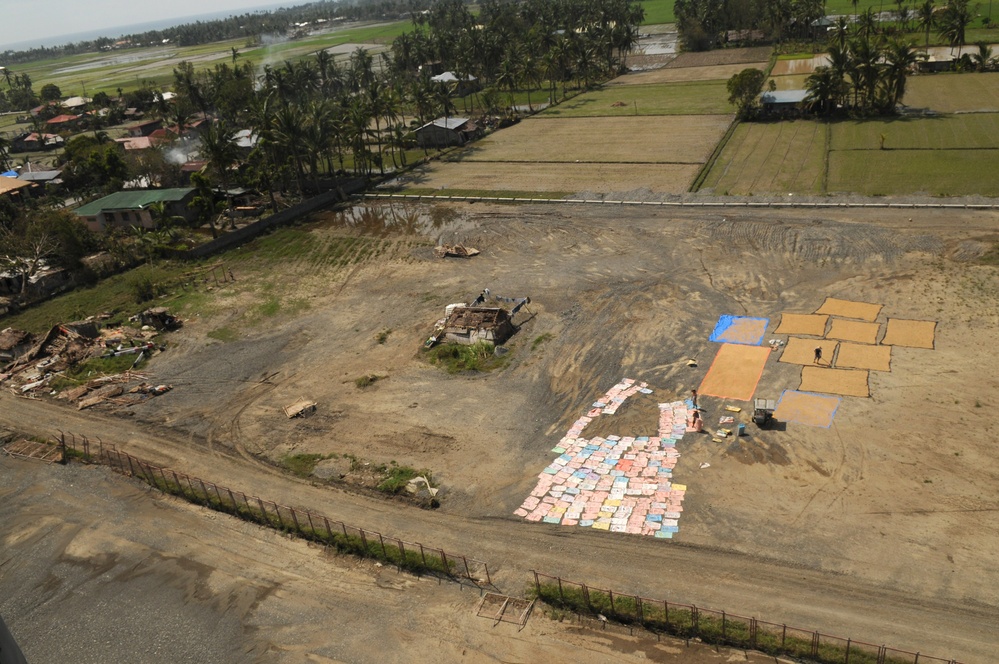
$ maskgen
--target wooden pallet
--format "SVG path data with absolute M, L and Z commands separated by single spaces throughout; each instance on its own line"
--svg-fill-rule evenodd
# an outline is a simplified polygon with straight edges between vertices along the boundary
M 477 609 L 477 616 L 493 620 L 495 626 L 502 622 L 515 624 L 522 628 L 526 625 L 527 620 L 533 608 L 535 601 L 511 597 L 493 593 L 486 593 L 481 599 Z
M 63 459 L 62 449 L 57 445 L 22 439 L 3 446 L 1 449 L 8 455 L 20 458 L 41 460 L 47 463 L 52 463 L 61 462 Z

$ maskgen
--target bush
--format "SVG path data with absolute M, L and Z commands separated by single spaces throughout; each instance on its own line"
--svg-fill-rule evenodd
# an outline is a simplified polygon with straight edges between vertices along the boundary
M 452 374 L 468 371 L 487 372 L 502 368 L 508 363 L 508 356 L 498 357 L 495 353 L 495 348 L 493 344 L 488 342 L 480 342 L 472 345 L 468 345 L 453 343 L 439 345 L 431 349 L 428 353 L 429 361 Z

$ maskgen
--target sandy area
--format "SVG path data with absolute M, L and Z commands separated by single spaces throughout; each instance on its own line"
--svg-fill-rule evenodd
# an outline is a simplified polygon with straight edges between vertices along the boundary
M 601 206 L 507 206 L 477 203 L 432 209 L 397 204 L 392 214 L 432 220 L 402 232 L 379 227 L 380 208 L 364 211 L 367 226 L 347 228 L 348 216 L 328 214 L 312 233 L 376 234 L 408 247 L 340 273 L 306 261 L 281 267 L 283 293 L 308 299 L 309 307 L 224 345 L 206 337 L 208 330 L 239 322 L 250 305 L 242 294 L 214 294 L 210 313 L 186 326 L 148 370 L 175 389 L 119 420 L 59 409 L 42 418 L 44 405 L 1 395 L 0 423 L 46 421 L 68 428 L 88 427 L 134 450 L 297 505 L 310 505 L 420 541 L 429 540 L 491 562 L 509 593 L 523 588 L 528 565 L 655 597 L 671 597 L 971 662 L 988 662 L 999 644 L 991 626 L 999 620 L 999 572 L 994 563 L 999 503 L 994 446 L 999 368 L 992 349 L 999 324 L 999 272 L 974 262 L 996 239 L 995 212 L 959 210 L 681 210 Z M 707 435 L 684 438 L 674 478 L 688 487 L 679 532 L 673 542 L 527 523 L 512 516 L 552 457 L 551 447 L 590 403 L 624 375 L 649 382 L 663 402 L 686 394 L 702 380 L 718 347 L 707 340 L 721 313 L 766 317 L 776 326 L 783 311 L 815 311 L 828 296 L 885 305 L 878 316 L 937 321 L 935 349 L 894 348 L 891 373 L 871 373 L 869 399 L 844 397 L 830 429 L 791 424 L 716 444 Z M 486 287 L 503 296 L 532 296 L 531 315 L 518 315 L 508 368 L 490 375 L 449 376 L 421 361 L 418 349 L 447 303 L 465 301 Z M 431 469 L 449 491 L 440 510 L 428 513 L 377 499 L 284 481 L 240 456 L 241 451 L 274 460 L 288 452 L 355 454 L 382 464 L 392 460 Z M 775 355 L 766 364 L 756 396 L 772 398 L 797 387 L 801 367 L 777 362 Z M 429 241 L 455 237 L 472 239 L 483 254 L 469 261 L 438 261 L 413 236 Z M 278 409 L 302 396 L 319 402 L 314 417 L 288 421 Z M 234 265 L 242 290 L 274 277 L 255 271 L 250 253 Z M 716 424 L 726 402 L 704 396 L 705 422 Z M 387 377 L 369 389 L 357 389 L 353 379 L 373 372 Z M 654 432 L 655 421 L 635 410 L 634 428 Z M 427 603 L 444 623 L 453 614 L 439 598 Z

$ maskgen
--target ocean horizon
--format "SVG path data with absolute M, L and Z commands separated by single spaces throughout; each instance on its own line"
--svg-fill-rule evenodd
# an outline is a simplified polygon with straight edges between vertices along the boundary
M 299 2 L 289 2 L 255 5 L 239 10 L 230 10 L 178 17 L 134 24 L 112 27 L 35 39 L 2 45 L 3 50 L 21 51 L 41 47 L 52 47 L 92 40 L 102 37 L 115 38 L 126 35 L 164 29 L 192 22 L 217 20 L 231 16 L 270 10 L 302 4 L 306 4 L 306 0 Z

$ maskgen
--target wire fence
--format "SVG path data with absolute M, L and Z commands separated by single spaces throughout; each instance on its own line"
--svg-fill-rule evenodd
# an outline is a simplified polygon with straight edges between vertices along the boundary
M 687 201 L 634 201 L 626 200 L 511 197 L 492 196 L 431 194 L 396 194 L 375 192 L 360 194 L 361 199 L 394 199 L 432 202 L 437 201 L 520 203 L 541 204 L 585 204 L 594 205 L 711 208 L 736 208 L 740 207 L 753 208 L 873 208 L 916 209 L 974 209 L 991 210 L 999 208 L 999 203 L 883 203 L 853 202 L 767 201 L 721 200 Z
M 534 571 L 534 590 L 537 597 L 552 607 L 571 611 L 582 617 L 593 618 L 604 628 L 612 621 L 626 625 L 636 625 L 657 634 L 665 634 L 682 638 L 698 638 L 705 642 L 759 651 L 775 656 L 780 655 L 825 664 L 961 664 L 956 660 L 929 656 L 924 654 L 855 640 L 717 610 L 601 589 Z
M 150 464 L 99 439 L 93 441 L 84 436 L 61 432 L 55 441 L 62 449 L 65 458 L 76 458 L 85 462 L 106 465 L 116 472 L 139 479 L 160 490 L 221 512 L 227 513 L 249 521 L 296 535 L 342 552 L 383 561 L 415 574 L 429 574 L 472 582 L 477 585 L 492 585 L 490 572 L 485 562 L 416 542 L 412 542 L 348 524 L 308 510 L 286 506 L 179 472 Z

